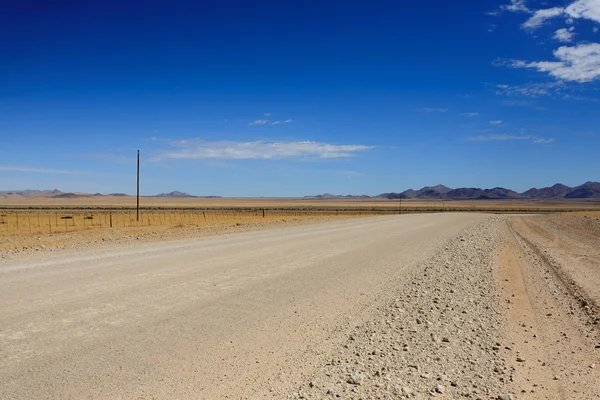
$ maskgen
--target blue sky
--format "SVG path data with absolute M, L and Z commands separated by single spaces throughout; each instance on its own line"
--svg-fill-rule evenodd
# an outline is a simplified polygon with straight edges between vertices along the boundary
M 90 192 L 135 192 L 135 155 L 138 148 L 142 155 L 142 195 L 178 190 L 198 195 L 247 196 L 298 196 L 321 193 L 374 194 L 442 183 L 451 187 L 508 187 L 519 191 L 560 182 L 571 186 L 600 178 L 600 0 L 538 1 L 509 0 L 412 2 L 384 1 L 162 1 L 45 2 L 29 0 L 5 6 L 0 16 L 0 144 L 0 189 L 40 188 Z

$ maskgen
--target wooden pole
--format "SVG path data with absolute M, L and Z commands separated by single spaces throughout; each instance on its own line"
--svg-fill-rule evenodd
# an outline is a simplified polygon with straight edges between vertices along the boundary
M 137 209 L 136 218 L 138 222 L 139 220 L 139 203 L 140 183 L 140 153 L 138 149 L 137 154 Z

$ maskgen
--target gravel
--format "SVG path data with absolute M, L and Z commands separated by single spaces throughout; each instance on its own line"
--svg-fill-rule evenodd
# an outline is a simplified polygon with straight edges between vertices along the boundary
M 514 398 L 505 393 L 510 382 L 511 370 L 496 354 L 496 349 L 503 345 L 501 341 L 503 321 L 495 286 L 492 267 L 494 250 L 500 240 L 505 217 L 493 216 L 467 229 L 460 235 L 443 246 L 436 256 L 424 262 L 397 285 L 396 300 L 379 308 L 370 322 L 356 327 L 339 351 L 303 384 L 286 397 L 291 398 L 321 399 L 332 398 L 357 399 L 419 398 L 438 396 L 446 398 L 471 398 L 475 399 Z M 355 383 L 356 373 L 361 375 L 360 386 Z M 357 371 L 348 378 L 348 370 Z

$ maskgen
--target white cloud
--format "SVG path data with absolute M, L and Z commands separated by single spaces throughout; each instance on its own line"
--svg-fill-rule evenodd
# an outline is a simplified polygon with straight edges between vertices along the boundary
M 535 98 L 543 96 L 547 96 L 563 92 L 567 88 L 563 82 L 559 81 L 560 82 L 537 83 L 522 85 L 509 85 L 503 84 L 495 85 L 495 94 L 498 95 L 515 96 L 515 95 Z M 508 65 L 513 66 L 510 63 Z
M 524 0 L 511 0 L 511 4 L 499 6 L 501 11 L 518 12 L 523 12 L 527 13 L 531 12 L 529 8 L 526 5 L 526 1 Z
M 337 173 L 344 176 L 348 178 L 361 177 L 367 176 L 367 174 L 361 172 L 353 171 L 338 171 L 335 173 Z
M 567 19 L 567 24 L 573 24 L 574 19 L 588 19 L 596 22 L 600 22 L 600 0 L 577 0 L 565 8 L 559 7 L 555 7 L 547 9 L 537 10 L 533 14 L 522 26 L 525 29 L 536 29 L 543 25 L 548 20 L 556 17 L 563 16 Z
M 522 28 L 527 29 L 534 29 L 538 28 L 543 25 L 546 20 L 560 16 L 565 12 L 565 9 L 558 7 L 552 7 L 554 8 L 540 10 L 536 11 L 522 26 Z
M 600 0 L 578 0 L 573 3 L 566 8 L 565 12 L 569 17 L 574 18 L 582 18 L 600 22 Z
M 268 112 L 267 112 L 263 114 L 267 117 L 268 117 L 272 115 L 272 113 Z
M 248 125 L 250 126 L 257 125 L 263 125 L 268 123 L 270 121 L 268 120 L 256 120 L 252 122 L 251 121 Z
M 493 121 L 489 121 L 489 123 L 495 125 L 499 125 L 503 123 L 503 121 L 501 120 L 491 120 Z
M 184 140 L 170 143 L 178 149 L 164 152 L 152 161 L 158 161 L 168 159 L 279 159 L 287 158 L 316 159 L 346 158 L 355 156 L 358 152 L 363 152 L 374 148 L 374 146 L 358 145 L 340 145 L 310 141 L 295 141 L 289 142 L 267 141 L 240 142 L 232 141 L 215 141 L 211 142 L 198 139 Z
M 40 168 L 30 167 L 16 166 L 4 165 L 0 165 L 0 171 L 6 171 L 23 172 L 34 173 L 57 174 L 71 174 L 75 175 L 84 174 L 86 173 L 79 171 L 61 170 Z
M 472 137 L 467 137 L 466 140 L 471 141 L 479 142 L 490 141 L 514 141 L 512 140 L 521 141 L 529 141 L 534 144 L 548 144 L 554 142 L 554 138 L 543 138 L 530 135 L 499 134 L 489 134 L 487 135 L 483 135 Z
M 555 142 L 553 138 L 546 138 L 548 139 L 542 138 L 535 138 L 534 140 L 533 138 L 533 143 L 536 144 L 547 144 Z
M 600 44 L 596 43 L 589 43 L 571 47 L 563 46 L 553 52 L 554 56 L 561 61 L 526 62 L 517 60 L 514 60 L 508 64 L 514 68 L 533 68 L 542 72 L 546 72 L 558 79 L 583 83 L 592 81 L 600 77 Z
M 275 121 L 271 124 L 273 125 L 276 125 L 284 123 L 290 123 L 294 120 L 290 119 L 286 119 L 288 120 L 280 121 Z
M 599 29 L 598 27 L 594 27 L 592 28 L 594 33 L 596 33 L 600 30 Z
M 467 113 L 463 113 L 459 114 L 459 116 L 474 117 L 479 115 L 479 113 L 474 112 L 471 112 Z
M 575 34 L 576 33 L 572 32 L 572 27 L 571 29 L 561 28 L 563 29 L 558 29 L 555 33 L 553 37 L 555 39 L 562 42 L 570 42 L 572 41 Z
M 420 110 L 428 113 L 431 112 L 447 112 L 448 110 L 449 109 L 439 108 L 424 108 Z

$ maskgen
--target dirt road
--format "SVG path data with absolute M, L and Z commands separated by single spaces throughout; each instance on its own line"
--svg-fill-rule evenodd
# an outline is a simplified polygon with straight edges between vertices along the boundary
M 531 302 L 530 281 L 549 285 L 529 273 L 533 265 L 504 217 L 469 214 L 440 214 L 369 218 L 128 247 L 2 261 L 0 265 L 0 399 L 207 399 L 234 398 L 428 398 L 431 393 L 448 398 L 494 398 L 502 393 L 515 393 L 521 398 L 533 398 L 554 388 L 569 398 L 598 398 L 600 387 L 592 327 L 587 337 L 575 320 L 578 316 L 560 312 L 563 303 Z M 547 351 L 561 351 L 562 357 L 539 359 L 539 348 L 528 350 L 533 318 L 523 322 L 523 309 L 512 304 L 515 287 L 535 317 L 535 329 Z M 568 333 L 558 350 L 544 327 L 556 322 L 537 316 L 546 314 L 551 306 Z M 568 354 L 575 355 L 578 366 L 571 365 Z

